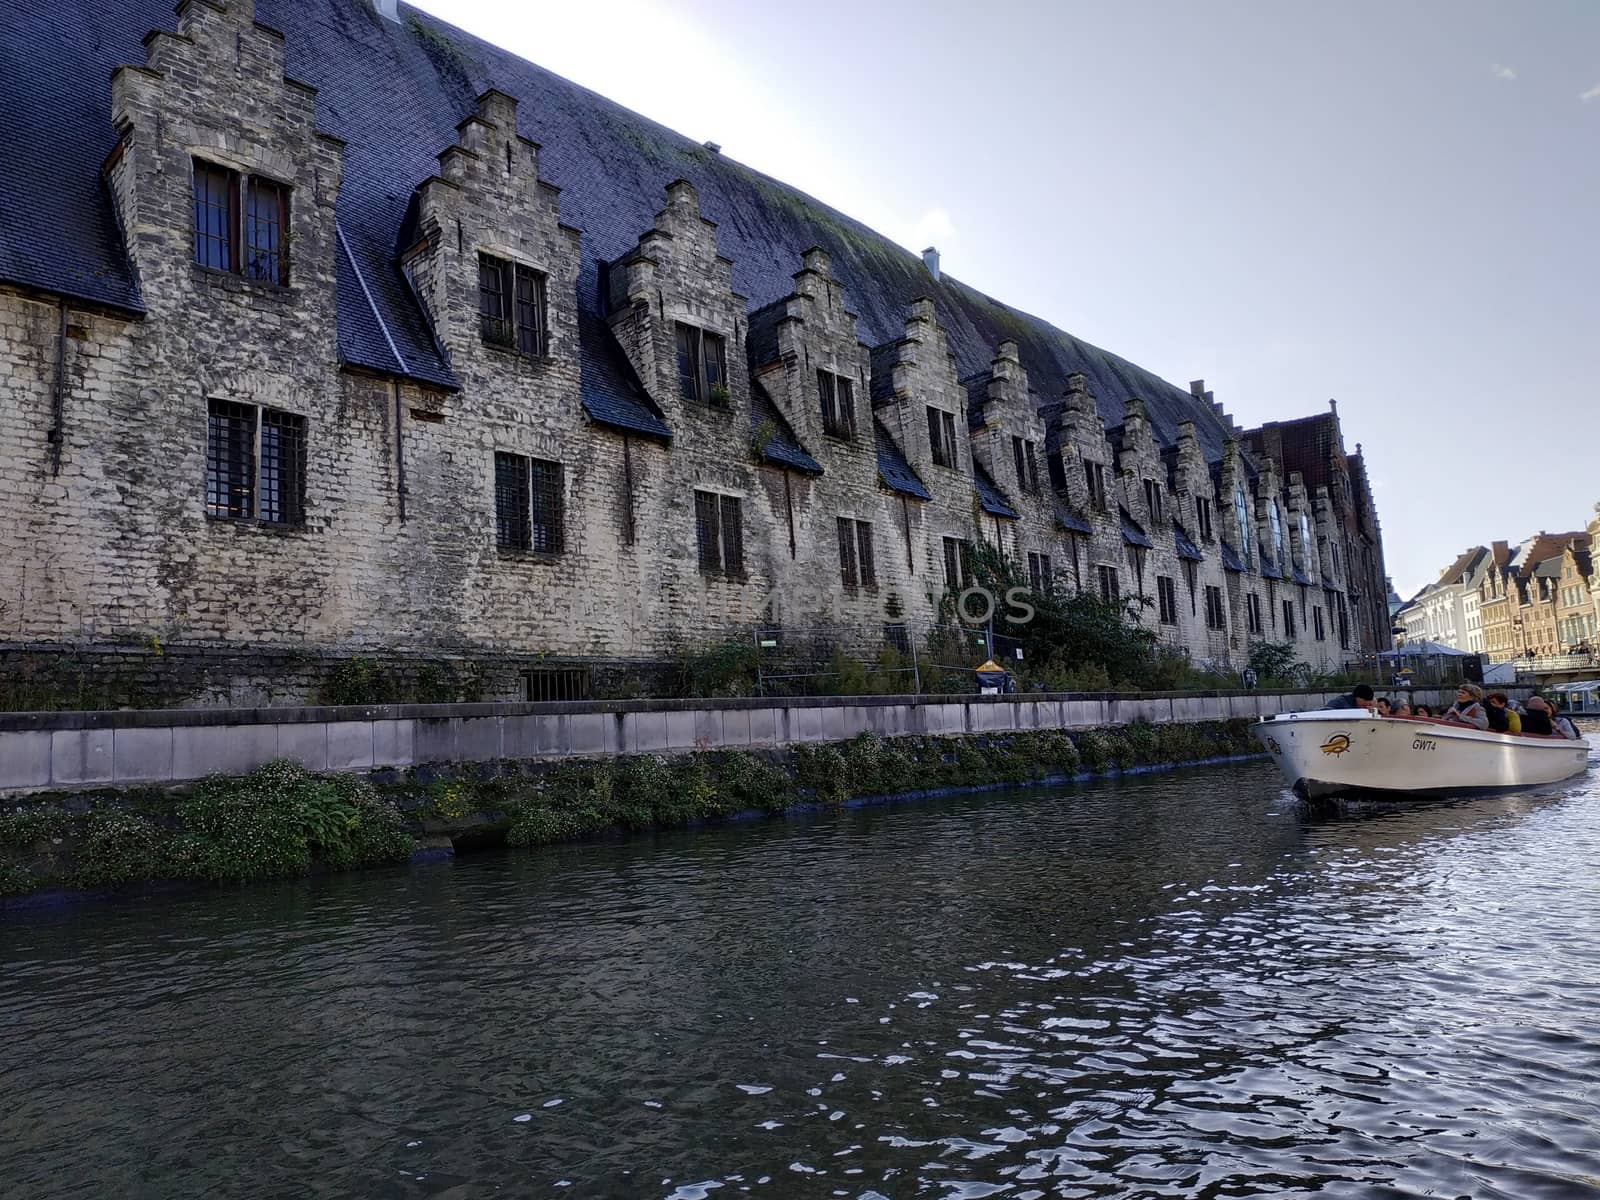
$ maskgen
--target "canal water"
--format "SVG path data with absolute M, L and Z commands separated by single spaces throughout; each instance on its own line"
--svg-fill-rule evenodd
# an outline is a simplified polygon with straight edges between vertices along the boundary
M 0 918 L 0 1197 L 339 1197 L 962 1198 L 1295 1196 L 1568 1198 L 1600 1195 L 1600 775 L 1542 792 L 1413 808 L 1310 814 L 1285 793 L 1269 766 L 1254 763 L 460 860 L 451 864 Z

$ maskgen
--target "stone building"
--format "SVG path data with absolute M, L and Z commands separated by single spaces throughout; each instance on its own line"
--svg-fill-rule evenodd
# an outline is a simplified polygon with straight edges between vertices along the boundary
M 1147 601 L 1144 620 L 1169 644 L 1222 669 L 1241 667 L 1255 643 L 1289 641 L 1302 659 L 1327 667 L 1389 644 L 1381 532 L 1360 452 L 1346 454 L 1336 411 L 1240 430 L 1199 382 L 1187 391 L 977 292 L 824 205 L 519 59 L 388 0 L 183 0 L 85 0 L 75 7 L 13 6 L 0 13 L 0 38 L 36 70 L 5 80 L 0 135 L 0 657 L 64 650 L 168 673 L 159 689 L 199 702 L 298 698 L 316 689 L 311 662 L 356 654 L 477 663 L 488 695 L 512 696 L 553 672 L 573 691 L 592 667 L 647 662 L 763 626 L 838 628 L 865 647 L 931 623 L 942 596 L 966 583 L 964 544 L 989 539 L 1040 581 Z
M 1563 579 L 1570 583 L 1589 562 L 1589 535 L 1582 531 L 1551 534 L 1542 531 L 1514 547 L 1496 541 L 1491 548 L 1492 567 L 1482 575 L 1478 589 L 1485 651 L 1495 663 L 1564 653 L 1561 620 L 1574 614 L 1563 609 L 1582 609 L 1582 600 L 1564 606 L 1562 594 Z

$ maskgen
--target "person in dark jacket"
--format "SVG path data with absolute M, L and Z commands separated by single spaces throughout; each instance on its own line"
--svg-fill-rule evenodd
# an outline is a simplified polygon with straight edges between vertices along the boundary
M 1525 711 L 1521 719 L 1522 732 L 1549 736 L 1558 734 L 1553 722 L 1551 710 L 1548 704 L 1542 697 L 1536 695 L 1529 698 L 1525 705 Z
M 1503 733 L 1521 733 L 1522 729 L 1520 714 L 1510 707 L 1509 699 L 1505 693 L 1497 691 L 1486 695 L 1484 709 L 1489 721 L 1490 730 Z
M 1325 706 L 1329 709 L 1356 709 L 1369 710 L 1374 707 L 1375 695 L 1373 688 L 1367 684 L 1363 683 L 1355 686 L 1350 693 L 1337 697 Z

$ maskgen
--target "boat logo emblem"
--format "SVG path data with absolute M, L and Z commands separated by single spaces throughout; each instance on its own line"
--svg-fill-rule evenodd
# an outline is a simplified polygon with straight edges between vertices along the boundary
M 1275 755 L 1281 755 L 1282 751 L 1281 747 L 1275 738 L 1269 736 L 1266 740 L 1269 750 Z
M 1351 750 L 1351 740 L 1348 734 L 1339 733 L 1331 736 L 1319 747 L 1325 755 L 1341 755 Z

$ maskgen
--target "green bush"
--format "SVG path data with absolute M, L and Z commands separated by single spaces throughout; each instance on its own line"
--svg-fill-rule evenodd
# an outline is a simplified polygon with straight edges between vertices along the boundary
M 165 829 L 133 813 L 115 809 L 96 809 L 89 816 L 86 836 L 78 852 L 79 867 L 75 882 L 84 887 L 111 886 L 137 881 L 160 878 L 167 874 L 169 835 Z
M 16 864 L 0 861 L 0 897 L 24 894 L 35 889 L 38 884 L 31 870 Z
M 800 786 L 810 792 L 814 799 L 825 804 L 838 804 L 849 798 L 853 791 L 851 782 L 846 775 L 845 759 L 840 750 L 831 745 L 802 745 L 794 746 L 791 759 L 796 778 Z
M 69 827 L 70 819 L 65 810 L 52 806 L 41 806 L 0 812 L 0 849 L 30 850 L 43 840 L 61 836 Z
M 717 765 L 718 789 L 730 812 L 754 808 L 770 812 L 780 811 L 794 802 L 794 779 L 789 773 L 746 751 L 729 751 L 722 754 Z

